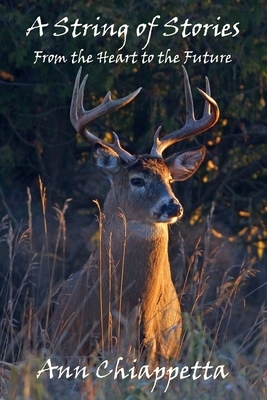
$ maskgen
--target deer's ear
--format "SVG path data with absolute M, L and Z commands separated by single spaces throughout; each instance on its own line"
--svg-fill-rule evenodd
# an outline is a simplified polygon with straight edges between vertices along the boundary
M 168 167 L 171 173 L 173 179 L 177 181 L 183 181 L 191 177 L 197 170 L 201 164 L 206 154 L 206 150 L 205 145 L 197 148 L 188 150 L 178 153 L 176 153 L 164 160 L 165 163 Z
M 117 173 L 120 169 L 122 164 L 122 162 L 120 158 L 116 152 L 109 148 L 101 144 L 97 144 L 93 146 L 93 160 L 95 165 L 104 176 L 109 179 L 112 180 L 113 175 Z

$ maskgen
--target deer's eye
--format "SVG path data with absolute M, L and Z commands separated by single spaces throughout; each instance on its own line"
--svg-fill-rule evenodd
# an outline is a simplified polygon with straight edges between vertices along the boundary
M 134 186 L 141 187 L 145 186 L 145 180 L 141 178 L 132 178 L 131 180 L 130 178 L 130 183 Z

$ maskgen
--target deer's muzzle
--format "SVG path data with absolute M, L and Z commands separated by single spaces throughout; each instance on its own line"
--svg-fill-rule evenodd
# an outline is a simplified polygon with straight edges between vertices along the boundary
M 177 200 L 172 199 L 168 202 L 170 203 L 163 204 L 161 211 L 162 215 L 165 215 L 170 218 L 176 217 L 179 218 L 183 215 L 183 209 L 181 205 Z

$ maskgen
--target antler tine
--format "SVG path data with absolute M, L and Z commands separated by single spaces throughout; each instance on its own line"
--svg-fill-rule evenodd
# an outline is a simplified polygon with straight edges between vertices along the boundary
M 78 106 L 77 102 L 78 94 L 79 89 L 81 72 L 82 68 L 80 68 L 78 72 L 76 77 L 74 86 L 73 91 L 71 103 L 70 112 L 70 119 L 73 126 L 77 131 L 78 113 Z
M 207 95 L 211 97 L 211 92 L 209 80 L 207 76 L 205 78 L 206 87 L 205 91 Z M 205 101 L 204 110 L 204 114 L 208 113 L 209 114 L 211 113 L 211 109 L 210 104 L 208 101 Z
M 158 128 L 154 136 L 154 144 L 151 150 L 151 156 L 161 157 L 164 150 L 171 145 L 186 138 L 192 137 L 205 131 L 210 128 L 218 121 L 219 117 L 219 108 L 215 100 L 211 96 L 210 87 L 208 78 L 206 78 L 206 93 L 200 89 L 198 89 L 201 94 L 205 99 L 205 103 L 203 115 L 201 119 L 197 120 L 195 119 L 194 110 L 194 106 L 188 75 L 184 67 L 183 66 L 184 80 L 185 91 L 186 107 L 186 121 L 184 127 L 178 130 L 172 132 L 168 134 L 161 139 L 159 139 L 159 130 Z
M 114 100 L 111 99 L 111 94 L 109 91 L 100 105 L 91 110 L 86 111 L 83 106 L 84 90 L 88 76 L 87 74 L 80 85 L 80 81 L 82 69 L 81 66 L 76 77 L 71 104 L 70 113 L 70 118 L 73 126 L 76 130 L 83 138 L 86 141 L 93 144 L 98 143 L 115 151 L 121 159 L 128 162 L 136 158 L 121 147 L 118 136 L 113 132 L 114 143 L 108 143 L 89 132 L 86 128 L 89 123 L 106 114 L 112 111 L 122 107 L 132 101 L 137 96 L 141 89 L 141 87 L 134 92 L 123 98 Z
M 185 92 L 186 108 L 186 124 L 190 122 L 190 120 L 195 120 L 194 110 L 194 106 L 191 88 L 190 85 L 189 78 L 186 70 L 184 66 L 182 66 L 184 75 L 184 88 Z

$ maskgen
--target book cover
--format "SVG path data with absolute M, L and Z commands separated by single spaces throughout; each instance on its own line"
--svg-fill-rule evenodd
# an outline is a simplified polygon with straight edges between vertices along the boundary
M 0 342 L 0 398 L 65 398 L 71 390 L 72 398 L 207 398 L 255 398 L 266 395 L 266 315 L 266 164 L 266 6 L 264 0 L 250 1 L 229 0 L 225 3 L 172 1 L 86 2 L 48 1 L 44 3 L 29 1 L 4 1 L 0 6 L 0 128 L 0 266 L 1 280 L 0 295 L 1 317 Z

